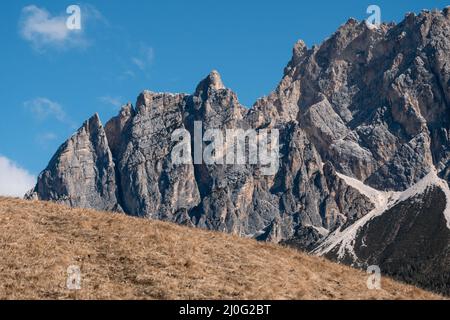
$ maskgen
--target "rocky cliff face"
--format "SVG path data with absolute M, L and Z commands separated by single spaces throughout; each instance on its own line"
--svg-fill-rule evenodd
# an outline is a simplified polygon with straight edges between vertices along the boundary
M 103 127 L 97 115 L 87 121 L 57 152 L 39 178 L 35 188 L 27 197 L 60 202 L 75 206 L 120 211 L 135 216 L 166 220 L 198 227 L 223 231 L 267 241 L 284 242 L 303 249 L 319 251 L 326 246 L 329 252 L 338 249 L 337 235 L 365 219 L 372 219 L 375 211 L 381 210 L 379 192 L 393 194 L 407 190 L 432 172 L 450 183 L 450 9 L 441 11 L 423 11 L 420 15 L 408 14 L 400 24 L 383 24 L 378 28 L 368 28 L 365 23 L 351 19 L 319 46 L 308 48 L 301 40 L 295 45 L 292 57 L 276 90 L 247 110 L 240 104 L 235 93 L 225 87 L 216 70 L 202 80 L 192 95 L 145 92 L 140 94 L 135 106 L 127 105 Z M 219 164 L 197 163 L 175 164 L 171 156 L 175 143 L 171 136 L 176 129 L 184 129 L 190 133 L 193 156 L 195 127 L 200 120 L 202 133 L 209 129 L 279 130 L 279 169 L 274 175 L 263 175 L 258 164 Z M 357 254 L 341 261 L 356 264 L 360 259 Z M 416 236 L 431 231 L 416 228 Z M 377 254 L 364 252 L 365 261 Z M 448 233 L 442 237 L 448 248 Z M 205 149 L 211 142 L 201 141 Z
M 96 208 L 104 210 L 110 210 L 121 211 L 118 197 L 115 168 L 115 164 L 109 147 L 106 134 L 97 113 L 91 118 L 86 121 L 80 129 L 60 147 L 51 160 L 46 170 L 40 174 L 35 189 L 26 197 L 44 200 L 50 200 L 77 207 Z
M 351 19 L 320 46 L 308 50 L 301 40 L 295 46 L 293 56 L 285 70 L 285 75 L 276 91 L 267 98 L 259 101 L 255 107 L 256 118 L 262 122 L 296 119 L 304 130 L 324 161 L 330 161 L 337 170 L 381 189 L 403 190 L 425 176 L 429 171 L 430 166 L 436 166 L 440 171 L 449 166 L 450 155 L 449 144 L 449 96 L 450 88 L 449 35 L 450 31 L 449 10 L 441 12 L 423 12 L 418 16 L 409 13 L 399 25 L 382 25 L 377 29 L 368 28 L 365 24 Z

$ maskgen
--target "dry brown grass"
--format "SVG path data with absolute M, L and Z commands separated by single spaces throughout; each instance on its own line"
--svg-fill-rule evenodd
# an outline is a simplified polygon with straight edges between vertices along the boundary
M 0 197 L 0 299 L 7 299 L 431 299 L 440 297 L 411 286 L 400 284 L 386 278 L 382 279 L 382 290 L 368 290 L 366 286 L 367 274 L 360 271 L 275 245 L 262 243 L 221 233 L 183 227 L 169 223 L 132 218 L 127 216 L 81 209 L 73 209 L 47 202 L 33 202 Z M 82 290 L 71 291 L 66 288 L 67 269 L 71 264 L 80 266 L 82 274 Z

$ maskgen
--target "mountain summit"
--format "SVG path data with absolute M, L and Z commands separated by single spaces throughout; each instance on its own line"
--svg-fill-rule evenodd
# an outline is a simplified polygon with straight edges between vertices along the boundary
M 214 90 L 218 90 L 225 89 L 224 85 L 223 85 L 221 77 L 217 70 L 213 70 L 204 80 L 200 82 L 196 89 L 196 94 L 199 94 L 200 92 L 207 91 L 210 87 Z

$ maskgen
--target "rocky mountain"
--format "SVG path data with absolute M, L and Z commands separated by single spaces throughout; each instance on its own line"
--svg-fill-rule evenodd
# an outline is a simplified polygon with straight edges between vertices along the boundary
M 450 181 L 450 7 L 440 11 L 423 11 L 418 15 L 410 12 L 400 24 L 382 24 L 377 29 L 351 18 L 321 45 L 308 48 L 301 40 L 295 44 L 292 57 L 276 90 L 247 109 L 240 104 L 236 94 L 225 86 L 216 70 L 201 81 L 193 94 L 174 94 L 145 91 L 140 94 L 135 105 L 125 105 L 118 115 L 102 126 L 98 115 L 94 115 L 58 150 L 27 197 L 54 201 L 72 206 L 122 212 L 135 216 L 171 221 L 187 225 L 232 233 L 265 241 L 280 242 L 358 266 L 377 264 L 387 273 L 407 281 L 448 293 L 450 204 L 448 185 Z M 260 164 L 242 163 L 227 164 L 202 162 L 174 163 L 171 154 L 177 143 L 172 134 L 181 129 L 190 134 L 190 156 L 194 158 L 198 122 L 202 133 L 211 129 L 230 130 L 279 131 L 279 166 L 275 174 L 265 175 Z M 212 148 L 213 142 L 201 138 L 202 149 Z M 217 153 L 215 159 L 223 159 L 225 155 Z

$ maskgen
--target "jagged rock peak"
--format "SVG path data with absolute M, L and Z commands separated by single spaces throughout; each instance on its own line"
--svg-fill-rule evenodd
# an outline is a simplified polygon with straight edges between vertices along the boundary
M 220 75 L 218 71 L 214 70 L 212 70 L 208 76 L 203 80 L 200 82 L 196 89 L 196 94 L 198 94 L 201 92 L 206 91 L 209 89 L 218 90 L 225 89 L 225 86 L 224 86 Z
M 356 19 L 352 17 L 351 17 L 346 21 L 345 25 L 355 25 L 359 24 L 359 21 Z
M 450 6 L 448 6 L 444 8 L 443 11 L 443 12 L 446 17 L 449 17 L 450 11 Z
M 301 59 L 305 54 L 308 50 L 307 46 L 303 40 L 298 40 L 295 44 L 293 50 L 292 65 L 294 65 L 298 64 Z
M 134 110 L 133 106 L 131 102 L 128 102 L 128 103 L 122 106 L 120 111 L 119 114 L 122 115 L 132 115 L 134 114 Z
M 126 104 L 121 107 L 121 111 L 126 110 L 130 110 L 134 107 L 133 106 L 131 102 L 127 102 Z
M 143 105 L 144 106 L 150 106 L 152 105 L 154 101 L 162 99 L 169 98 L 177 96 L 182 96 L 186 95 L 182 93 L 173 94 L 175 93 L 163 92 L 155 92 L 148 90 L 143 90 L 139 95 L 136 102 L 136 106 L 135 110 L 137 114 Z
M 94 128 L 98 128 L 102 127 L 102 124 L 99 116 L 97 112 L 89 118 L 83 125 L 83 127 L 89 130 Z
M 218 71 L 213 69 L 206 79 L 208 80 L 208 85 L 216 90 L 224 89 L 225 88 L 222 81 L 221 77 Z

